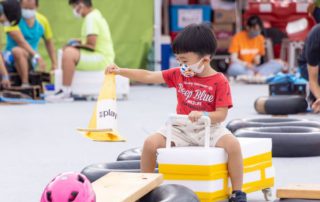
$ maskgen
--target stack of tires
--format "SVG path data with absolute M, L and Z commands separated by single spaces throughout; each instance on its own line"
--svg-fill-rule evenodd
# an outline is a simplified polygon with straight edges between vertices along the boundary
M 231 121 L 227 126 L 227 127 L 235 136 L 240 137 L 263 138 L 272 138 L 272 152 L 274 157 L 299 157 L 320 156 L 320 122 L 311 120 L 292 118 L 257 118 L 255 119 L 239 119 Z

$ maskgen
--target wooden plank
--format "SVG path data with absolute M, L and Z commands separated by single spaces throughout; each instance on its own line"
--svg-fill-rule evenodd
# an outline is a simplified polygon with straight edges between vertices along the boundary
M 132 202 L 136 201 L 149 192 L 161 184 L 163 180 L 162 174 L 138 173 L 111 172 L 93 183 L 93 188 L 96 194 L 96 202 Z
M 291 185 L 277 189 L 277 197 L 280 198 L 287 198 L 306 199 L 320 199 L 320 184 L 291 184 Z
M 13 86 L 11 87 L 6 89 L 6 90 L 15 92 L 19 92 L 27 95 L 31 97 L 31 98 L 37 100 L 35 99 L 40 99 L 40 93 L 41 91 L 40 86 L 21 87 L 19 86 Z

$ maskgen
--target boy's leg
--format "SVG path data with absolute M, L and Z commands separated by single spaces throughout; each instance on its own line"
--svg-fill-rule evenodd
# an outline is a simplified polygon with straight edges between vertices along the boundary
M 221 137 L 218 141 L 216 145 L 216 147 L 220 147 L 225 149 L 225 150 L 228 154 L 228 169 L 231 180 L 232 187 L 233 191 L 240 190 L 238 191 L 242 190 L 243 178 L 243 161 L 240 144 L 238 140 L 233 136 L 233 135 L 229 134 Z
M 157 149 L 165 147 L 166 142 L 166 138 L 162 135 L 158 133 L 155 133 L 147 138 L 144 143 L 143 149 L 141 157 L 141 172 L 148 173 L 153 173 L 155 169 L 156 165 L 156 159 Z
M 20 47 L 16 47 L 12 49 L 12 53 L 14 58 L 15 63 L 15 67 L 17 71 L 20 76 L 23 85 L 24 84 L 28 84 L 29 82 L 29 77 L 28 72 L 29 74 L 28 67 L 28 59 L 29 55 L 28 55 L 27 51 Z

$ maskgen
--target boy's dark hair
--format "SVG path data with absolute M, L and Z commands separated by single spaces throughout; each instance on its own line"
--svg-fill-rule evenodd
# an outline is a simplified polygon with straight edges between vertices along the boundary
M 80 2 L 84 4 L 89 7 L 92 7 L 93 3 L 92 5 L 92 0 L 69 0 L 69 5 L 80 3 Z
M 263 30 L 263 22 L 262 22 L 261 18 L 256 15 L 252 15 L 254 16 L 250 16 L 247 21 L 247 25 L 249 28 L 256 27 L 254 26 L 259 25 L 260 29 Z
M 2 2 L 0 2 L 0 3 L 3 9 L 3 13 L 6 17 L 12 26 L 13 25 L 17 25 L 19 22 L 21 18 L 21 8 L 19 2 L 16 0 L 6 0 Z
M 174 40 L 172 45 L 173 51 L 176 54 L 191 52 L 195 53 L 201 56 L 210 55 L 211 57 L 214 55 L 217 48 L 217 41 L 215 36 L 210 25 L 206 24 L 191 24 L 183 29 L 177 36 Z

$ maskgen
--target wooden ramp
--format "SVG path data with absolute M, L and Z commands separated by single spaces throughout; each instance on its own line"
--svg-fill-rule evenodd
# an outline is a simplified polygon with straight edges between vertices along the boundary
M 136 201 L 149 192 L 161 184 L 163 180 L 162 174 L 137 173 L 112 172 L 92 183 L 93 187 L 96 194 L 96 202 L 132 202 Z
M 286 198 L 305 199 L 320 199 L 320 184 L 293 184 L 286 187 L 284 187 L 277 189 L 277 197 L 280 198 Z

